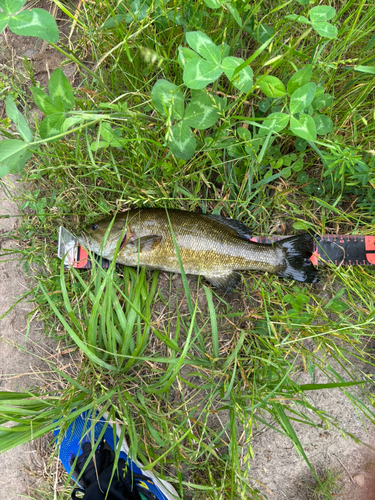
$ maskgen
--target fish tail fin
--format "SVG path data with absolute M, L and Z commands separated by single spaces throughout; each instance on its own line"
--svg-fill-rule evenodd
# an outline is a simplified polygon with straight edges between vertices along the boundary
M 284 255 L 283 269 L 277 274 L 279 276 L 298 281 L 308 283 L 315 283 L 319 281 L 317 268 L 312 263 L 310 259 L 314 250 L 314 238 L 319 241 L 319 237 L 308 234 L 304 234 L 283 239 L 276 244 L 282 251 Z

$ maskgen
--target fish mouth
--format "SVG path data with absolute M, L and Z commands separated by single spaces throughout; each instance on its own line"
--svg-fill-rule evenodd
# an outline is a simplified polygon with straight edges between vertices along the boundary
M 91 252 L 98 253 L 99 251 L 99 247 L 91 238 L 87 233 L 83 232 L 81 232 L 79 236 L 77 234 L 77 240 L 78 242 L 86 251 Z
M 77 235 L 76 238 L 79 243 L 84 246 L 87 245 L 89 245 L 89 239 L 86 233 L 82 232 L 81 231 L 80 235 Z

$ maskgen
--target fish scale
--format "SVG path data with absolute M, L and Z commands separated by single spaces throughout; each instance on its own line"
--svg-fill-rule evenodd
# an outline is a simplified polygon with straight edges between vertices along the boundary
M 226 226 L 201 215 L 178 211 L 169 211 L 169 219 L 173 228 L 179 228 L 173 232 L 180 254 L 184 269 L 187 274 L 211 274 L 213 266 L 217 271 L 248 269 L 255 266 L 259 269 L 262 262 L 266 268 L 261 270 L 268 270 L 269 266 L 276 266 L 276 256 L 274 251 L 270 252 L 269 245 L 249 246 L 248 240 L 239 239 L 237 235 L 230 232 Z M 142 264 L 150 268 L 155 268 L 179 273 L 179 266 L 174 244 L 165 212 L 161 212 L 157 215 L 162 216 L 161 221 L 157 220 L 153 225 L 151 218 L 156 216 L 152 213 L 145 213 L 147 224 L 130 221 L 130 226 L 136 237 L 144 237 L 150 234 L 163 234 L 163 243 L 157 247 L 154 252 L 142 255 Z M 129 262 L 124 252 L 119 251 L 117 262 Z

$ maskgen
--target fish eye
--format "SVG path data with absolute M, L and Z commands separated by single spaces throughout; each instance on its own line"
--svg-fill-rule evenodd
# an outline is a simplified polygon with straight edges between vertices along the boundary
M 91 230 L 95 230 L 98 229 L 99 225 L 97 224 L 93 224 L 91 228 L 93 229 Z

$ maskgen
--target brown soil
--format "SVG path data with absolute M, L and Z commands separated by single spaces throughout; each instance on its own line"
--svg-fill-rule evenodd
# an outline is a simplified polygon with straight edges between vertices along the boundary
M 21 391 L 40 386 L 48 376 L 48 367 L 43 360 L 53 353 L 54 345 L 42 336 L 43 324 L 36 320 L 30 322 L 29 332 L 27 334 L 27 316 L 33 309 L 33 304 L 26 300 L 21 300 L 0 322 L 0 391 Z M 30 461 L 30 451 L 29 446 L 23 446 L 12 450 L 0 456 L 0 468 L 3 472 L 0 482 L 0 498 L 6 500 L 18 499 L 21 495 L 26 493 L 29 485 L 29 477 L 26 471 L 29 467 Z M 8 257 L 3 255 L 0 259 L 0 317 L 6 313 L 20 296 L 30 289 L 30 281 L 25 275 L 19 263 L 16 254 Z M 0 246 L 2 255 L 7 250 L 13 249 L 17 251 L 17 243 L 8 237 L 8 233 L 16 228 L 18 223 L 17 216 L 19 212 L 15 203 L 6 198 L 4 190 L 0 190 L 0 215 L 12 215 L 12 218 L 0 218 Z M 11 187 L 16 179 L 15 176 L 10 176 L 3 182 L 9 186 L 8 196 L 15 192 Z

